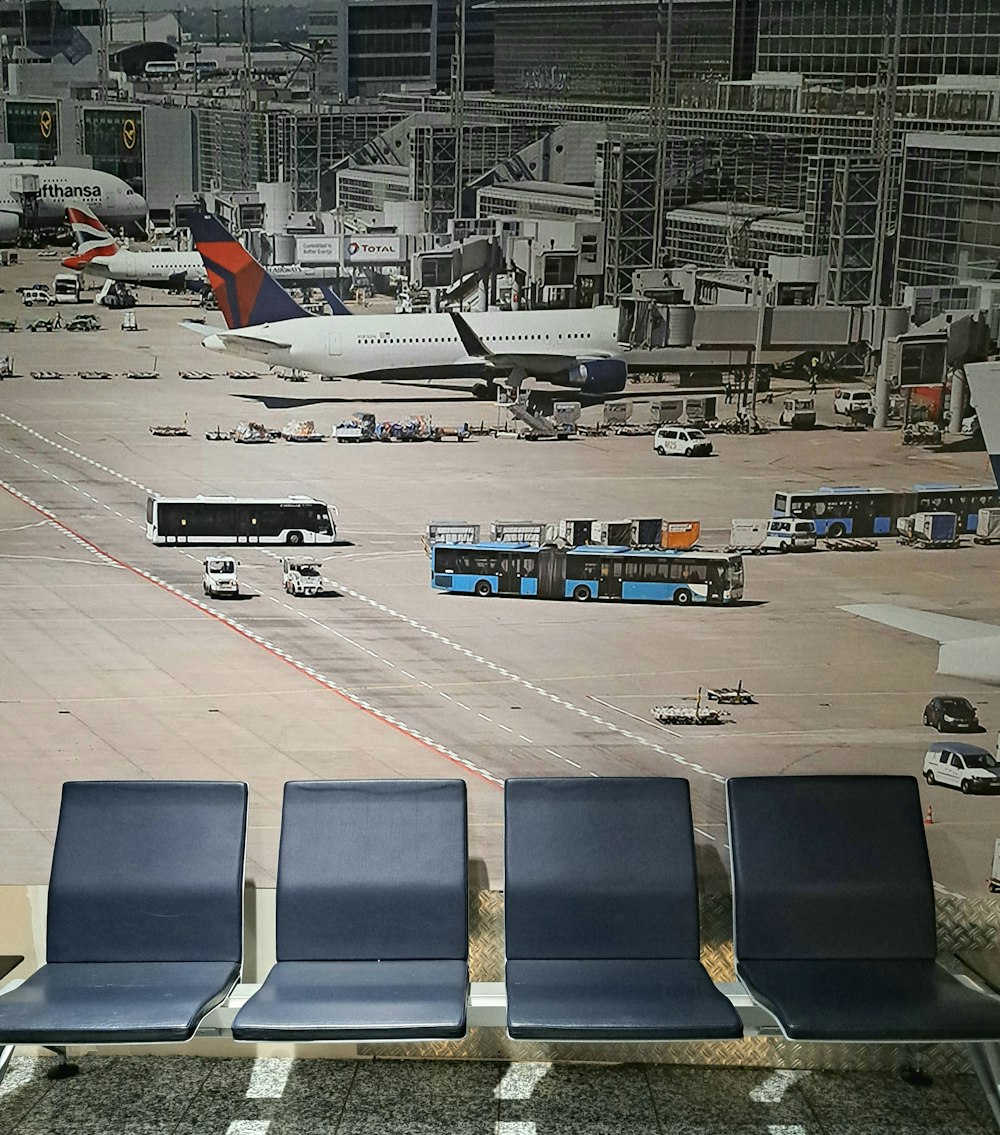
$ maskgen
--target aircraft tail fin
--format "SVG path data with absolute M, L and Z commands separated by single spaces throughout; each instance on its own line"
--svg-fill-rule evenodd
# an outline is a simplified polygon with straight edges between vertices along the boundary
M 319 289 L 324 298 L 331 310 L 331 314 L 336 316 L 351 315 L 351 312 L 332 288 L 328 286 L 320 285 Z
M 1000 362 L 967 363 L 965 369 L 970 388 L 971 400 L 976 410 L 985 445 L 991 464 L 996 483 L 1000 488 Z
M 300 318 L 309 318 L 309 314 L 270 276 L 264 268 L 238 241 L 215 216 L 203 213 L 192 213 L 189 222 L 196 249 L 201 256 L 218 305 L 230 329 L 253 327 L 261 324 Z
M 72 229 L 76 245 L 76 253 L 61 261 L 65 267 L 78 271 L 82 270 L 95 259 L 111 257 L 120 251 L 120 247 L 117 242 L 94 213 L 84 207 L 72 206 L 67 209 L 67 219 Z

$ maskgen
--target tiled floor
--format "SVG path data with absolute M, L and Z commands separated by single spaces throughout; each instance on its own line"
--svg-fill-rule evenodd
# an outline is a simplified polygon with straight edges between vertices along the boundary
M 928 1088 L 912 1088 L 891 1075 L 624 1065 L 615 1066 L 391 1061 L 345 1062 L 318 1060 L 88 1057 L 82 1061 L 79 1077 L 53 1082 L 44 1077 L 50 1060 L 16 1055 L 0 1091 L 0 1135 L 575 1135 L 981 1135 L 996 1131 L 977 1083 L 972 1077 L 940 1077 Z

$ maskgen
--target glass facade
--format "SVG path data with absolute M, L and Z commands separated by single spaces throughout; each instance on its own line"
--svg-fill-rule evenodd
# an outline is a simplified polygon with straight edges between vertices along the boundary
M 137 109 L 122 110 L 101 108 L 83 110 L 84 152 L 92 158 L 94 168 L 121 178 L 140 194 L 144 194 L 143 123 L 142 111 Z
M 896 275 L 897 285 L 950 285 L 962 282 L 1000 278 L 1000 139 L 942 135 L 908 137 L 903 163 L 899 242 Z
M 600 99 L 648 104 L 657 33 L 657 4 L 651 0 L 605 0 L 561 3 L 550 0 L 499 0 L 491 6 L 495 14 L 495 89 L 498 94 L 577 100 Z M 710 92 L 714 102 L 714 80 L 731 77 L 734 29 L 733 0 L 674 0 L 671 34 L 671 89 L 674 102 L 691 102 Z
M 874 77 L 883 42 L 883 0 L 760 0 L 757 71 L 798 72 L 849 85 L 869 83 Z M 906 82 L 946 75 L 1000 75 L 1000 2 L 991 0 L 902 0 L 903 10 L 899 81 Z
M 6 141 L 12 146 L 14 158 L 40 161 L 50 161 L 56 158 L 59 152 L 58 109 L 56 102 L 21 102 L 7 101 L 6 106 Z

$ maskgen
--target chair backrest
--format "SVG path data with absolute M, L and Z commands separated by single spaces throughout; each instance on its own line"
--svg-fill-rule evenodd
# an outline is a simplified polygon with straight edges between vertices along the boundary
M 604 959 L 697 958 L 699 954 L 697 883 L 688 782 L 677 778 L 536 778 L 507 780 L 505 788 L 505 932 L 508 959 Z
M 933 887 L 916 779 L 903 776 L 851 776 L 733 777 L 727 786 L 734 901 L 734 942 L 737 959 L 876 959 L 933 958 L 935 954 L 935 921 Z
M 242 954 L 243 883 L 248 789 L 244 783 L 200 781 L 81 781 L 65 783 L 63 789 L 48 894 L 47 955 L 48 962 L 240 961 Z
M 382 781 L 289 782 L 285 785 L 277 882 L 277 960 L 355 960 L 460 959 L 468 957 L 468 889 L 466 791 L 463 780 L 386 780 Z

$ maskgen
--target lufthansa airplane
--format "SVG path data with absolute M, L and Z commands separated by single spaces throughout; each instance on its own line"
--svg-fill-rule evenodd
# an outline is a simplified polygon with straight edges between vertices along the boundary
M 330 377 L 395 381 L 469 379 L 486 380 L 485 394 L 499 381 L 517 389 L 527 376 L 588 395 L 616 394 L 625 388 L 627 369 L 617 341 L 618 312 L 611 306 L 583 309 L 457 314 L 312 316 L 303 310 L 212 215 L 191 216 L 191 230 L 228 329 L 208 334 L 202 325 L 188 325 L 202 335 L 205 348 L 250 358 L 270 366 L 286 366 Z
M 148 211 L 146 200 L 123 180 L 111 174 L 91 169 L 28 164 L 5 165 L 0 168 L 0 244 L 15 243 L 22 228 L 55 228 L 62 224 L 68 207 L 82 205 L 98 212 L 110 223 L 137 232 L 142 231 Z

